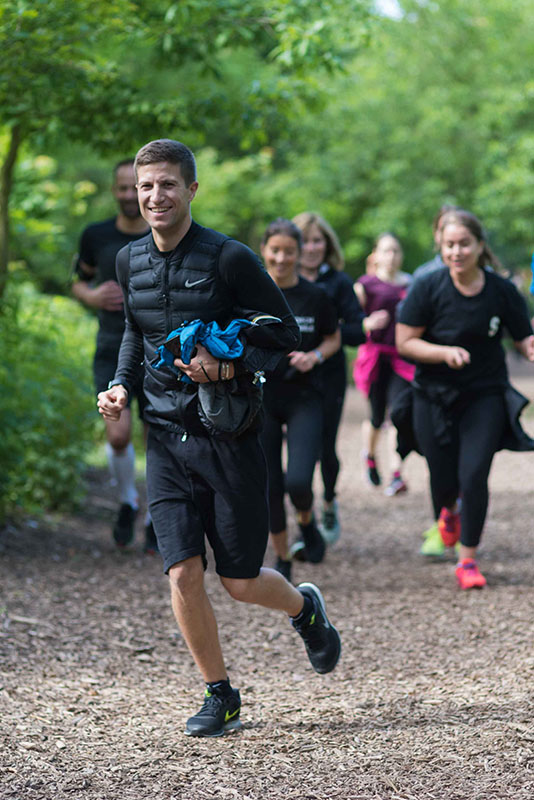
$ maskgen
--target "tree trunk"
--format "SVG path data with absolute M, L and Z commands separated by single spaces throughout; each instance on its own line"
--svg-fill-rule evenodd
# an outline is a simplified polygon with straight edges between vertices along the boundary
M 22 129 L 20 124 L 16 123 L 11 130 L 11 136 L 6 156 L 3 163 L 0 168 L 0 302 L 4 294 L 7 283 L 8 273 L 9 247 L 9 200 L 12 184 L 13 173 L 18 151 L 22 140 Z

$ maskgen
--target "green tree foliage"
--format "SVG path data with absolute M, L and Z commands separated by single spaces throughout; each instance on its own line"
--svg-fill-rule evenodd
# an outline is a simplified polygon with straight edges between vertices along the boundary
M 534 245 L 534 83 L 531 66 L 534 60 L 534 40 L 524 33 L 534 25 L 534 6 L 527 0 L 511 5 L 503 0 L 459 0 L 427 2 L 405 1 L 400 19 L 376 18 L 368 48 L 362 51 L 343 74 L 318 76 L 321 94 L 330 98 L 318 115 L 312 106 L 289 120 L 290 140 L 278 139 L 272 146 L 247 157 L 221 160 L 214 153 L 201 157 L 201 185 L 194 213 L 207 222 L 212 214 L 230 230 L 255 246 L 264 224 L 276 215 L 290 216 L 307 208 L 319 211 L 334 225 L 345 248 L 349 271 L 355 276 L 361 273 L 374 238 L 383 230 L 394 229 L 404 241 L 407 269 L 412 269 L 432 255 L 431 220 L 443 202 L 462 205 L 479 214 L 501 259 L 512 268 L 528 265 Z
M 93 138 L 95 131 L 104 126 L 107 114 L 129 100 L 130 88 L 118 73 L 113 63 L 97 55 L 103 42 L 120 42 L 125 35 L 120 18 L 126 17 L 131 5 L 123 0 L 101 3 L 83 0 L 73 4 L 64 0 L 35 0 L 30 3 L 23 0 L 5 0 L 0 8 L 0 120 L 5 132 L 4 157 L 0 174 L 0 296 L 4 290 L 7 274 L 9 220 L 8 208 L 16 159 L 21 145 L 28 140 L 44 144 L 49 136 L 67 136 Z
M 481 217 L 498 252 L 509 266 L 520 266 L 529 260 L 534 244 L 532 225 L 534 206 L 534 85 L 531 66 L 534 59 L 534 40 L 524 33 L 534 25 L 534 7 L 529 0 L 520 0 L 512 5 L 503 0 L 455 0 L 428 2 L 409 0 L 400 3 L 404 14 L 398 19 L 384 18 L 375 22 L 369 47 L 361 53 L 345 74 L 328 80 L 330 101 L 319 115 L 302 116 L 299 143 L 307 142 L 305 149 L 296 147 L 285 168 L 267 177 L 266 191 L 271 208 L 274 195 L 279 198 L 278 210 L 289 215 L 305 207 L 320 210 L 336 227 L 345 246 L 350 269 L 355 275 L 364 269 L 364 259 L 375 236 L 383 230 L 395 229 L 406 244 L 406 263 L 410 269 L 431 255 L 430 223 L 441 203 L 450 202 L 467 206 Z
M 94 205 L 94 211 L 100 218 L 113 215 L 112 196 L 103 190 L 108 188 L 111 176 L 106 169 L 105 184 L 101 186 L 97 183 L 101 170 L 93 164 L 89 154 L 85 156 L 84 171 L 86 177 L 82 178 L 75 160 L 68 168 L 61 169 L 57 160 L 47 156 L 32 157 L 24 148 L 17 167 L 17 178 L 11 194 L 11 229 L 12 249 L 17 255 L 17 261 L 10 264 L 11 280 L 24 281 L 30 275 L 37 286 L 47 293 L 65 293 L 69 282 L 69 268 L 81 229 L 86 223 L 89 207 Z
M 207 163 L 246 153 L 241 174 L 246 181 L 262 167 L 257 147 L 275 141 L 291 142 L 293 130 L 287 122 L 322 101 L 316 76 L 322 72 L 332 74 L 353 56 L 365 38 L 366 0 L 271 0 L 179 0 L 4 0 L 0 6 L 0 301 L 4 297 L 0 343 L 6 356 L 0 369 L 3 391 L 0 406 L 0 424 L 5 440 L 0 467 L 0 516 L 15 509 L 58 507 L 71 502 L 77 490 L 81 464 L 94 430 L 94 401 L 89 372 L 88 342 L 94 343 L 93 320 L 64 298 L 34 295 L 25 285 L 28 269 L 38 286 L 50 292 L 64 290 L 70 255 L 83 225 L 115 210 L 109 193 L 110 165 L 152 138 L 166 136 L 179 137 L 198 150 L 209 143 L 219 155 L 206 151 Z M 340 16 L 347 21 L 341 30 L 336 25 Z M 11 273 L 8 269 L 8 242 L 11 248 Z
M 291 99 L 310 92 L 316 69 L 337 70 L 363 37 L 365 0 L 326 0 L 320 5 L 311 0 L 274 0 L 266 5 L 258 0 L 183 0 L 173 3 L 155 0 L 37 0 L 5 0 L 0 7 L 0 124 L 7 133 L 0 175 L 0 298 L 7 279 L 9 219 L 8 208 L 16 160 L 20 147 L 28 140 L 34 148 L 59 147 L 67 140 L 79 140 L 107 154 L 136 148 L 149 139 L 173 133 L 198 144 L 222 124 L 226 127 L 228 141 L 253 145 L 276 127 L 273 123 L 277 108 L 283 113 Z M 241 50 L 249 55 L 250 73 L 231 82 L 233 56 Z M 335 22 L 344 11 L 350 21 L 341 36 Z
M 399 21 L 386 21 L 382 36 L 377 36 L 369 52 L 363 55 L 357 83 L 365 82 L 366 102 L 354 108 L 366 121 L 377 143 L 372 149 L 369 135 L 365 139 L 365 159 L 373 152 L 373 188 L 378 189 L 377 200 L 361 217 L 361 231 L 393 225 L 420 247 L 425 239 L 424 218 L 429 242 L 428 223 L 441 203 L 449 200 L 473 209 L 482 218 L 504 258 L 513 265 L 523 262 L 533 242 L 528 230 L 534 207 L 534 171 L 532 130 L 534 119 L 532 64 L 534 56 L 534 41 L 524 33 L 534 24 L 534 8 L 528 0 L 520 0 L 512 5 L 502 0 L 455 0 L 433 3 L 409 1 L 401 3 L 406 15 Z
M 409 268 L 428 257 L 431 251 L 430 220 L 443 201 L 465 204 L 481 216 L 504 260 L 512 266 L 523 263 L 532 247 L 531 224 L 534 192 L 533 83 L 530 66 L 534 57 L 532 37 L 524 36 L 534 21 L 534 6 L 527 0 L 511 4 L 502 0 L 401 1 L 402 15 L 395 19 L 366 15 L 366 3 L 277 0 L 273 3 L 203 0 L 96 3 L 25 3 L 8 0 L 0 11 L 0 81 L 4 130 L 14 131 L 24 109 L 35 109 L 35 128 L 22 158 L 13 197 L 13 257 L 26 262 L 36 247 L 49 247 L 31 264 L 45 286 L 60 286 L 60 277 L 80 225 L 80 202 L 72 197 L 72 186 L 94 184 L 97 192 L 84 198 L 88 219 L 98 218 L 109 181 L 109 160 L 97 162 L 87 149 L 76 159 L 71 140 L 77 136 L 110 159 L 135 151 L 137 145 L 156 135 L 172 135 L 189 142 L 200 156 L 201 190 L 194 207 L 198 217 L 253 243 L 270 217 L 316 207 L 335 225 L 344 244 L 351 272 L 360 272 L 373 237 L 384 228 L 395 228 L 404 240 Z M 69 56 L 64 84 L 42 76 L 36 86 L 22 78 L 33 70 L 51 77 L 47 53 L 56 67 L 65 49 L 52 48 L 48 20 L 55 8 L 54 38 L 65 13 L 75 34 L 61 47 L 79 49 Z M 55 172 L 44 181 L 31 181 L 26 165 L 40 151 L 59 156 Z M 8 23 L 39 7 L 39 34 L 17 22 L 19 34 L 33 43 L 26 56 L 18 38 L 10 45 Z M 24 195 L 26 182 L 45 201 L 43 206 Z M 100 70 L 102 83 L 81 77 L 71 63 L 93 76 Z M 52 237 L 62 250 L 54 265 Z M 7 89 L 11 70 L 20 77 Z M 95 24 L 84 23 L 90 8 Z M 42 239 L 38 230 L 50 226 Z M 53 86 L 63 86 L 60 98 Z M 10 151 L 5 137 L 3 153 Z

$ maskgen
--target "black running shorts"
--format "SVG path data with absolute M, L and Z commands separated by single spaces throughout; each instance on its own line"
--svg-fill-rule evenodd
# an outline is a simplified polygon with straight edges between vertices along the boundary
M 96 349 L 93 362 L 93 373 L 95 388 L 97 394 L 107 389 L 109 383 L 115 376 L 122 336 L 105 332 L 100 330 L 97 337 Z M 131 404 L 131 400 L 135 397 L 138 403 L 139 418 L 143 419 L 143 410 L 146 404 L 146 399 L 142 390 L 142 372 L 139 382 L 134 385 L 128 397 L 128 408 Z
M 176 434 L 160 428 L 150 427 L 147 445 L 147 493 L 150 511 L 166 573 L 172 565 L 200 554 L 206 564 L 206 537 L 213 551 L 217 573 L 223 577 L 245 579 L 257 577 L 262 565 L 268 539 L 267 471 L 264 456 L 257 433 L 249 433 L 231 441 L 224 441 L 210 437 Z

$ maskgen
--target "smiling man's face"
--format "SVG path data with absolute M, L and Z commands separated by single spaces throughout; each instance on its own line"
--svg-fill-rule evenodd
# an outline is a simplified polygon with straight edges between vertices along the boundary
M 137 172 L 137 184 L 139 204 L 142 216 L 151 227 L 156 243 L 161 250 L 173 249 L 188 230 L 191 222 L 190 204 L 196 193 L 199 183 L 195 181 L 187 187 L 183 178 L 180 165 L 167 162 L 159 162 L 152 164 L 139 166 Z

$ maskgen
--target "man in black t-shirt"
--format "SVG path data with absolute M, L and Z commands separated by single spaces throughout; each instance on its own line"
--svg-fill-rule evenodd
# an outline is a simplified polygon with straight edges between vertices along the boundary
M 116 279 L 115 262 L 118 251 L 128 243 L 145 235 L 149 228 L 140 214 L 132 158 L 115 165 L 112 191 L 120 210 L 116 217 L 88 226 L 82 233 L 75 268 L 75 280 L 72 286 L 72 294 L 85 305 L 96 310 L 99 323 L 93 368 L 96 393 L 103 391 L 115 374 L 124 326 L 123 296 Z M 129 544 L 134 537 L 134 525 L 138 509 L 138 497 L 135 485 L 135 456 L 131 438 L 131 413 L 129 407 L 117 422 L 105 420 L 107 442 L 106 449 L 110 472 L 116 483 L 120 508 L 113 529 L 113 537 L 119 548 Z M 148 553 L 155 550 L 156 542 L 150 518 L 147 517 L 145 529 L 146 536 L 145 549 Z M 135 390 L 141 416 L 144 400 L 140 380 Z

